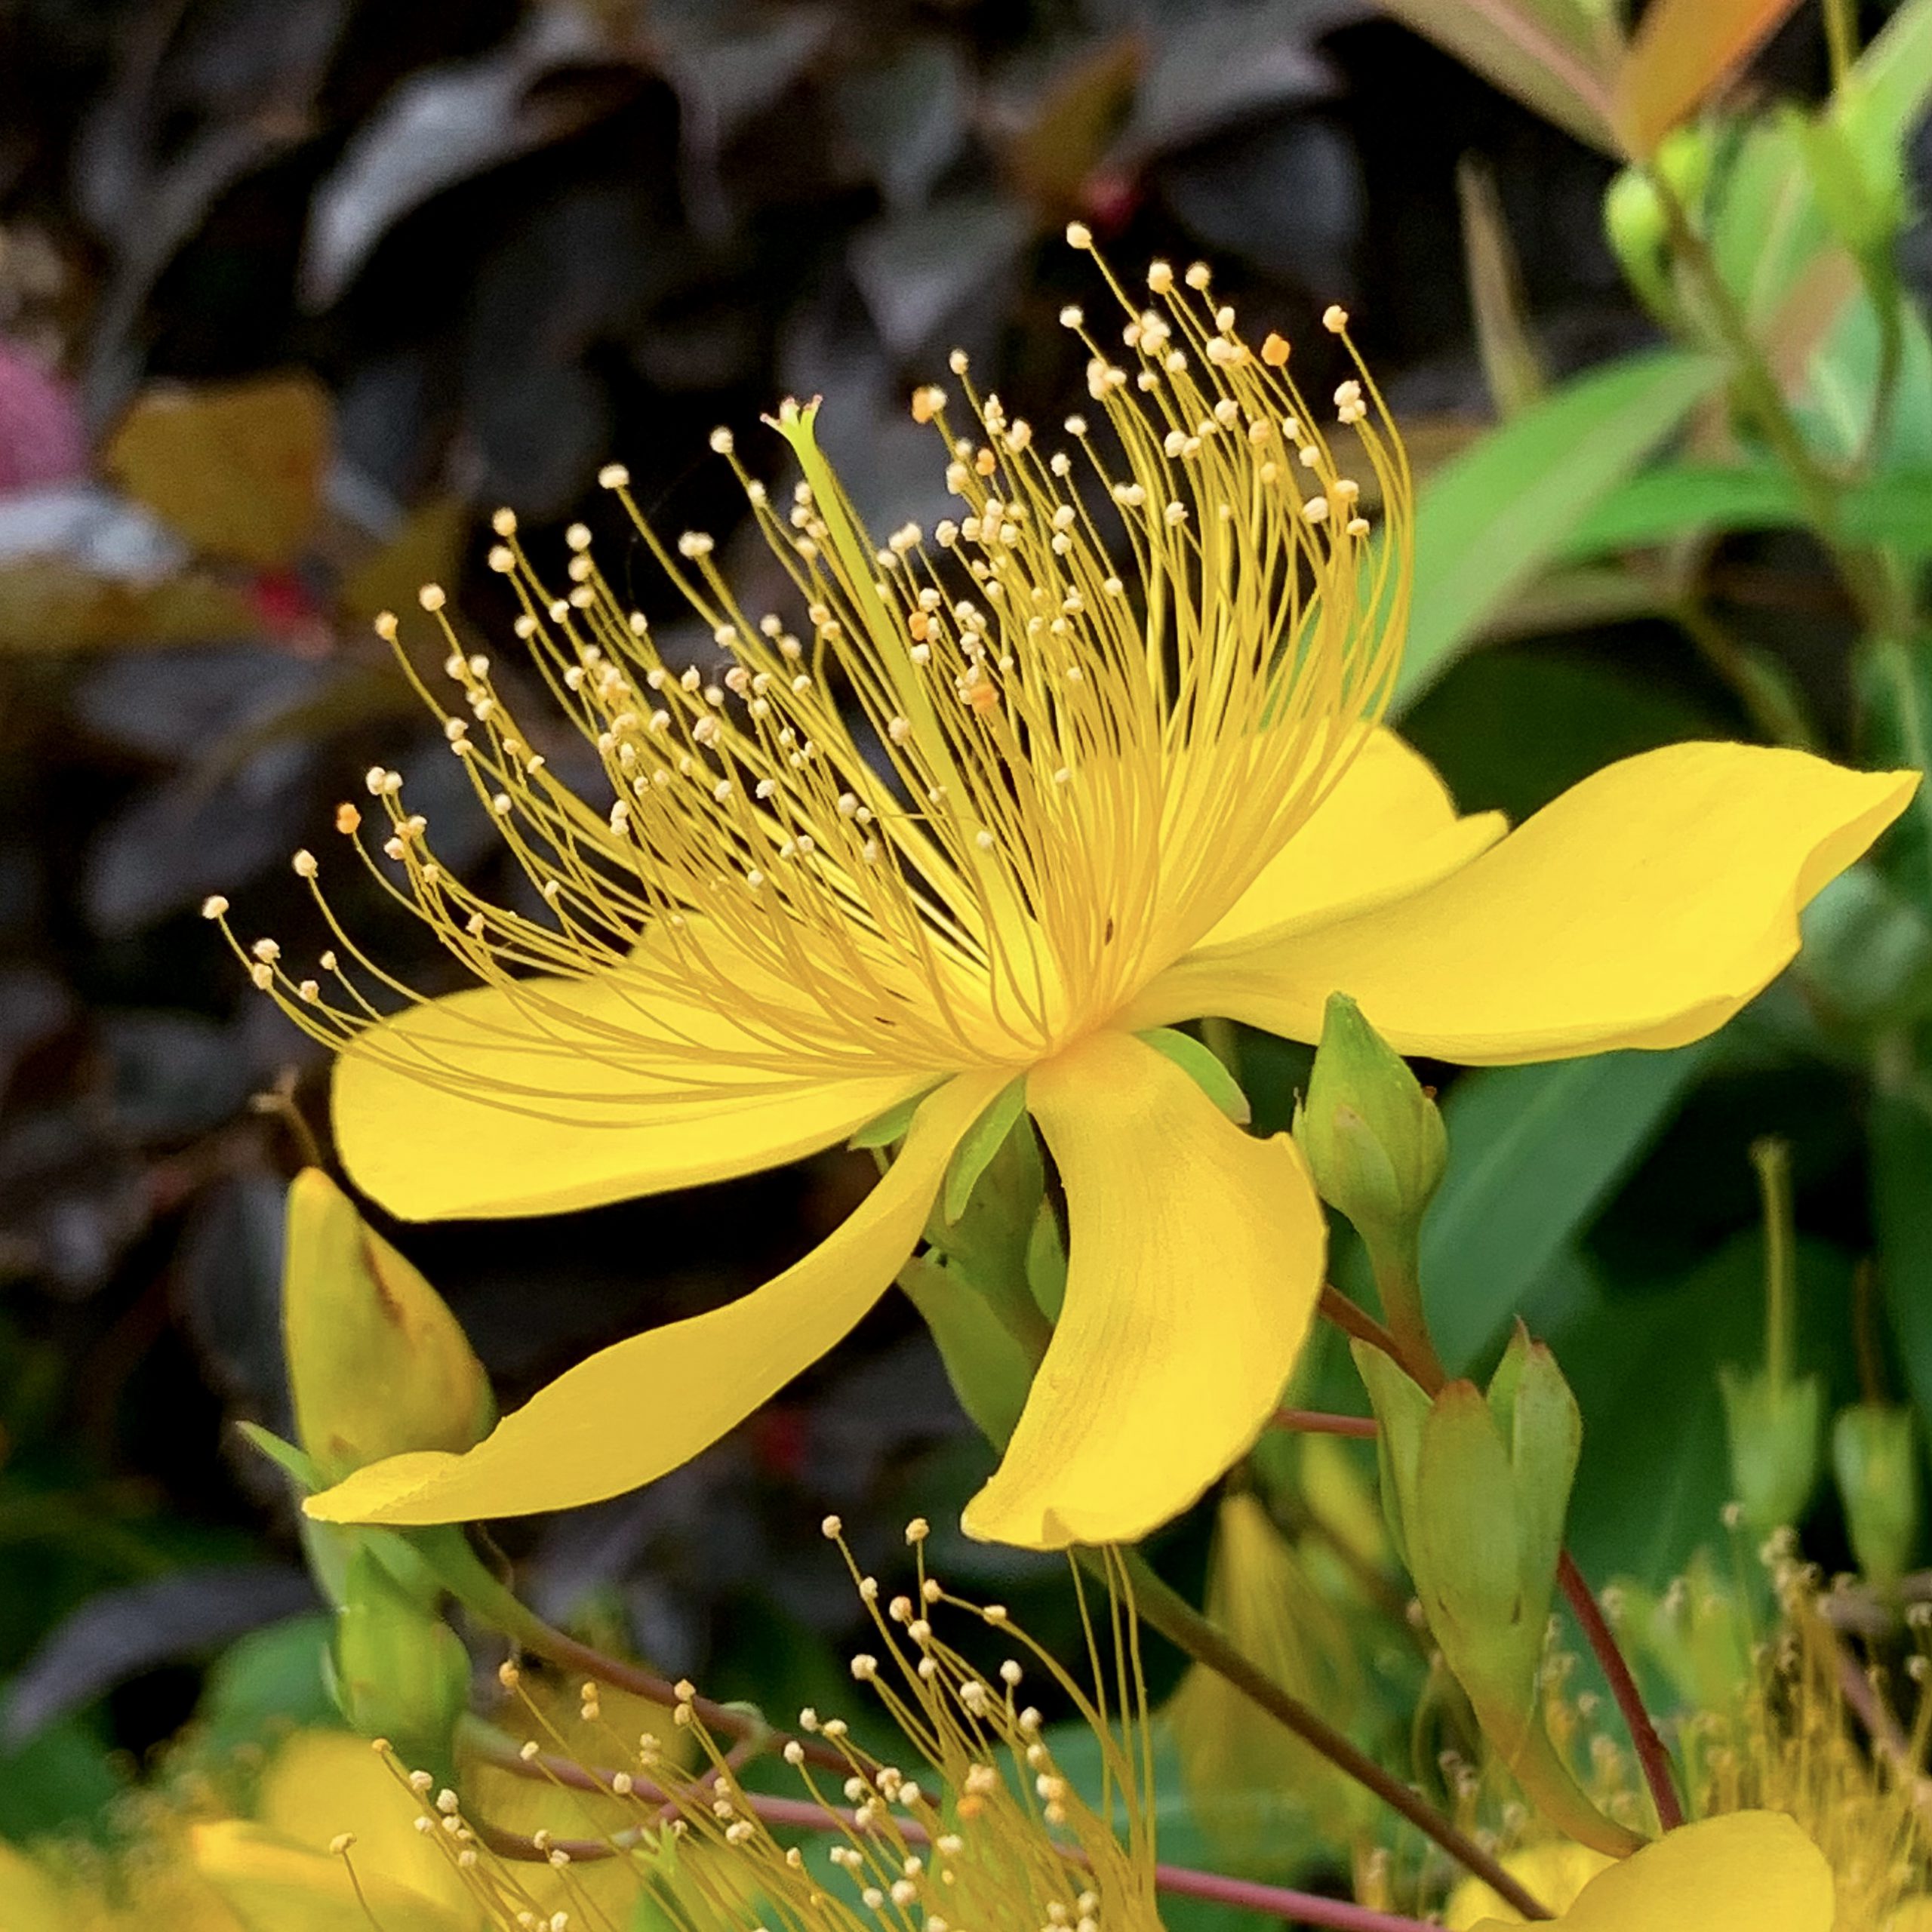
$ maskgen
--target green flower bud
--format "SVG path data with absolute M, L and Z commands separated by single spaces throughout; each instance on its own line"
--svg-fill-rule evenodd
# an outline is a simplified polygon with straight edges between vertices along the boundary
M 1349 1220 L 1370 1246 L 1412 1256 L 1421 1219 L 1447 1168 L 1447 1142 L 1440 1113 L 1402 1058 L 1380 1037 L 1351 998 L 1340 992 L 1331 995 L 1305 1100 L 1297 1109 L 1293 1130 L 1323 1198 Z
M 1918 1532 L 1922 1500 L 1915 1417 L 1907 1407 L 1866 1402 L 1843 1409 L 1835 1420 L 1832 1440 L 1833 1466 L 1855 1555 L 1866 1580 L 1887 1590 L 1897 1584 L 1909 1566 Z
M 1360 1343 L 1352 1349 L 1377 1415 L 1385 1491 L 1394 1492 L 1389 1514 L 1433 1637 L 1499 1755 L 1546 1818 L 1567 1835 L 1616 1857 L 1626 1855 L 1641 1841 L 1602 1814 L 1578 1786 L 1544 1728 L 1538 1691 L 1546 1631 L 1553 1601 L 1565 1513 L 1581 1442 L 1581 1415 L 1552 1355 L 1518 1329 L 1486 1395 L 1467 1380 L 1449 1382 L 1432 1400 L 1383 1354 Z
M 318 1168 L 300 1172 L 288 1190 L 283 1292 L 284 1337 L 298 1438 L 325 1481 L 333 1484 L 365 1464 L 413 1449 L 463 1452 L 481 1440 L 494 1422 L 494 1407 L 488 1380 L 455 1318 L 420 1272 L 363 1221 L 343 1192 Z
M 348 1556 L 343 1601 L 338 1609 L 331 1661 L 335 1697 L 346 1722 L 366 1737 L 388 1738 L 405 1762 L 445 1777 L 452 1763 L 454 1729 L 468 1703 L 471 1663 L 463 1644 L 432 1605 L 399 1583 L 376 1552 L 365 1544 L 353 1548 Z
M 1663 199 L 1648 171 L 1631 166 L 1617 175 L 1606 193 L 1603 211 L 1606 238 L 1633 289 L 1654 313 L 1667 319 L 1677 307 L 1670 272 L 1669 224 Z M 1713 147 L 1707 131 L 1691 125 L 1678 128 L 1666 137 L 1652 163 L 1684 208 L 1694 212 L 1702 202 L 1709 180 Z
M 1819 1475 L 1824 1389 L 1818 1376 L 1780 1377 L 1770 1371 L 1746 1371 L 1727 1364 L 1718 1371 L 1726 1417 L 1733 1487 L 1747 1525 L 1757 1535 L 1798 1522 L 1811 1496 Z

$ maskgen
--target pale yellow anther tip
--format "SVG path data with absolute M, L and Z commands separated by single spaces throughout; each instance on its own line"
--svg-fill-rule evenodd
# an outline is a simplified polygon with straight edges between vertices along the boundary
M 1076 250 L 1084 251 L 1091 250 L 1093 245 L 1093 238 L 1091 229 L 1084 223 L 1075 221 L 1069 223 L 1065 231 L 1066 242 L 1069 246 Z
M 424 611 L 432 614 L 443 609 L 445 601 L 445 594 L 441 586 L 433 583 L 426 583 L 418 592 L 418 601 Z
M 357 1842 L 355 1835 L 351 1832 L 344 1832 L 335 1835 L 330 1841 L 328 1849 L 331 1855 L 339 1857 L 346 1855 Z
M 820 1526 L 821 1534 L 828 1540 L 836 1540 L 842 1533 L 842 1519 L 835 1514 L 829 1514 L 823 1518 Z
M 1264 339 L 1260 352 L 1263 361 L 1269 366 L 1278 368 L 1285 366 L 1290 358 L 1291 345 L 1287 340 L 1278 333 L 1272 332 Z
M 210 895 L 203 900 L 201 908 L 202 917 L 210 921 L 217 921 L 224 916 L 229 909 L 229 901 L 225 896 L 217 894 Z
M 1349 319 L 1347 311 L 1340 305 L 1332 304 L 1324 309 L 1321 318 L 1322 327 L 1331 333 L 1340 334 L 1346 328 Z
M 612 463 L 605 466 L 598 471 L 597 480 L 600 487 L 611 491 L 626 488 L 630 480 L 629 473 L 626 467 L 621 463 Z
M 398 636 L 399 627 L 398 618 L 393 612 L 384 611 L 379 613 L 373 621 L 373 629 L 377 635 L 387 642 L 393 643 Z

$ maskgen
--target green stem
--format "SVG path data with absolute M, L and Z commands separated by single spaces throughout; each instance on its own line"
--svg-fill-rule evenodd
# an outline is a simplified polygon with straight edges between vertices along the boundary
M 1789 1143 L 1773 1137 L 1764 1137 L 1752 1143 L 1749 1153 L 1758 1177 L 1766 1233 L 1767 1375 L 1774 1389 L 1783 1390 L 1791 1380 L 1795 1352 L 1796 1312 L 1795 1239 Z
M 1131 1581 L 1134 1609 L 1140 1619 L 1197 1663 L 1216 1673 L 1339 1770 L 1374 1794 L 1527 1919 L 1543 1921 L 1552 1916 L 1500 1863 L 1447 1817 L 1263 1671 L 1155 1573 L 1137 1551 L 1124 1548 L 1117 1552 Z M 1106 1576 L 1099 1553 L 1082 1550 L 1080 1561 L 1098 1577 Z
M 1842 89 L 1856 62 L 1857 48 L 1855 0 L 1823 0 L 1823 10 L 1832 91 L 1835 94 Z

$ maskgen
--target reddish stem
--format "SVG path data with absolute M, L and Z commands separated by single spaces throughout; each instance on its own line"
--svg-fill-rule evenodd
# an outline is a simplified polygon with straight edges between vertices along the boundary
M 1320 1314 L 1352 1338 L 1365 1343 L 1407 1367 L 1406 1355 L 1392 1333 L 1357 1303 L 1331 1285 L 1324 1284 L 1318 1304 Z
M 1669 1755 L 1644 1706 L 1628 1664 L 1595 1597 L 1567 1549 L 1559 1558 L 1558 1583 L 1610 1686 L 1632 1739 L 1663 1830 L 1669 1832 L 1684 1821 Z
M 1315 1894 L 1168 1864 L 1156 1864 L 1154 1878 L 1160 1891 L 1246 1908 L 1281 1918 L 1342 1932 L 1427 1932 L 1426 1922 Z M 855 1812 L 809 1801 L 739 1792 L 733 1801 L 774 1827 L 817 1831 L 858 1830 Z M 562 1850 L 574 1862 L 608 1857 L 633 1835 L 617 1834 L 612 1840 L 548 1838 L 543 1850 L 531 1838 L 481 1826 L 478 1835 L 500 1856 L 524 1862 L 542 1862 L 550 1850 Z M 611 1792 L 609 1775 L 546 1756 L 534 1760 L 491 1752 L 491 1761 L 531 1777 L 551 1776 L 573 1787 Z M 910 1844 L 930 1844 L 931 1833 L 915 1820 L 895 1819 L 895 1832 Z M 1075 1847 L 1057 1847 L 1069 1863 L 1091 1869 L 1089 1860 Z
M 1284 1407 L 1276 1410 L 1270 1422 L 1272 1427 L 1296 1432 L 1316 1433 L 1371 1440 L 1379 1433 L 1375 1419 L 1308 1410 Z

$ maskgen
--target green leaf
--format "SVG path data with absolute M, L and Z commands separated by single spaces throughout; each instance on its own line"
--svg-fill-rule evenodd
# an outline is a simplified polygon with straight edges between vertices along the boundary
M 1438 1348 L 1452 1373 L 1464 1371 L 1514 1314 L 1563 1248 L 1585 1228 L 1673 1114 L 1712 1052 L 1709 1041 L 1665 1052 L 1629 1051 L 1531 1066 L 1480 1069 L 1463 1076 L 1444 1104 L 1451 1147 L 1450 1170 L 1422 1228 L 1421 1278 Z
M 964 1137 L 950 1164 L 942 1193 L 942 1213 L 949 1226 L 958 1223 L 978 1183 L 1026 1107 L 1026 1082 L 1023 1076 L 1009 1083 L 984 1111 Z
M 899 1285 L 914 1304 L 931 1332 L 954 1391 L 966 1414 L 995 1448 L 1004 1449 L 1019 1418 L 1030 1388 L 1036 1362 L 995 1310 L 989 1299 L 943 1257 L 929 1253 L 910 1261 L 898 1277 Z
M 1678 1281 L 1660 1287 L 1647 1278 L 1625 1291 L 1598 1278 L 1547 1336 L 1587 1420 L 1570 1512 L 1570 1547 L 1581 1569 L 1592 1578 L 1626 1574 L 1658 1588 L 1679 1572 L 1699 1545 L 1721 1545 L 1721 1509 L 1732 1493 L 1718 1363 L 1747 1358 L 1761 1348 L 1764 1318 L 1762 1232 L 1749 1228 Z M 1798 1249 L 1800 1361 L 1825 1374 L 1833 1392 L 1843 1392 L 1855 1379 L 1848 1358 L 1850 1261 L 1841 1251 L 1801 1238 Z
M 1807 519 L 1798 494 L 1783 471 L 1748 466 L 1667 463 L 1647 469 L 1618 486 L 1578 525 L 1561 548 L 1564 559 L 1580 561 L 1611 552 L 1664 545 L 1694 532 L 1799 528 Z M 1906 556 L 1932 554 L 1932 469 L 1898 469 L 1846 492 L 1841 505 L 1847 534 L 1860 540 L 1894 549 Z M 1855 409 L 1842 413 L 1840 422 L 1863 435 L 1863 418 Z M 1829 440 L 1841 445 L 1841 435 L 1835 432 Z M 1932 392 L 1932 368 L 1927 368 L 1927 384 Z
M 1932 0 L 1905 0 L 1860 58 L 1832 110 L 1861 162 L 1871 168 L 1897 165 L 1897 159 L 1932 100 Z
M 1622 359 L 1567 384 L 1498 429 L 1436 473 L 1422 491 L 1417 515 L 1413 603 L 1407 650 L 1395 702 L 1398 711 L 1413 701 L 1491 617 L 1555 555 L 1585 516 L 1648 457 L 1722 378 L 1717 360 L 1687 351 L 1660 349 Z
M 1617 486 L 1574 530 L 1561 549 L 1564 557 L 1579 561 L 1620 550 L 1657 546 L 1696 531 L 1792 528 L 1804 521 L 1803 503 L 1787 475 L 1782 470 L 1730 464 L 1670 463 L 1652 466 Z
M 1906 1390 L 1932 1434 L 1932 1114 L 1924 1100 L 1915 1094 L 1881 1093 L 1873 1097 L 1869 1119 L 1872 1213 L 1877 1238 L 1878 1282 L 1890 1322 L 1897 1367 Z
M 1185 1071 L 1226 1117 L 1238 1125 L 1247 1126 L 1251 1118 L 1251 1108 L 1239 1083 L 1214 1052 L 1202 1041 L 1173 1029 L 1159 1028 L 1142 1032 L 1137 1036 Z

